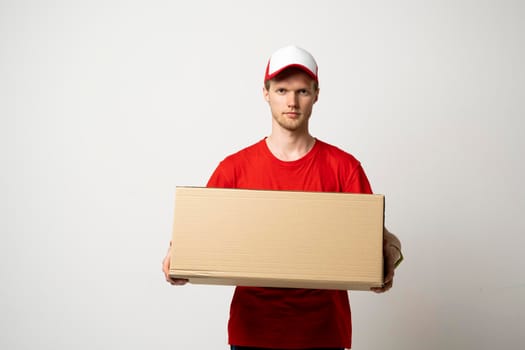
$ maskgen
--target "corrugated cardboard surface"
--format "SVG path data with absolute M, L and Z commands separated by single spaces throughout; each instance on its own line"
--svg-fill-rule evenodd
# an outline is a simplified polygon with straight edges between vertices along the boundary
M 194 283 L 252 286 L 367 290 L 371 287 L 381 286 L 383 281 L 383 263 L 382 248 L 384 213 L 384 196 L 357 194 L 200 188 L 194 187 L 177 187 L 170 273 L 172 277 L 187 278 Z

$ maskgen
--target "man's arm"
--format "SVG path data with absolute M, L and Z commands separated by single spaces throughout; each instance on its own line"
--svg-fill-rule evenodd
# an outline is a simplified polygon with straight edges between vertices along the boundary
M 165 277 L 166 281 L 173 285 L 183 285 L 187 283 L 189 281 L 186 279 L 176 279 L 172 278 L 169 276 L 169 272 L 171 256 L 171 245 L 172 247 L 171 241 L 166 255 L 162 262 L 162 267 Z
M 385 226 L 384 231 L 383 245 L 384 267 L 384 272 L 385 274 L 383 287 L 377 288 L 372 288 L 372 292 L 381 293 L 388 291 L 393 285 L 394 271 L 395 269 L 403 259 L 403 256 L 401 252 L 401 242 L 395 235 L 388 231 Z

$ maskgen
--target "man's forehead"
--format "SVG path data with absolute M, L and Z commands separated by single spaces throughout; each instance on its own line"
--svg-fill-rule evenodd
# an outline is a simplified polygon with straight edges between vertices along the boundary
M 315 84 L 315 80 L 313 79 L 307 74 L 300 70 L 291 70 L 284 72 L 284 71 L 273 79 L 269 81 L 270 85 L 275 85 L 273 86 L 282 85 L 288 85 L 292 84 L 301 86 L 305 88 L 313 88 Z

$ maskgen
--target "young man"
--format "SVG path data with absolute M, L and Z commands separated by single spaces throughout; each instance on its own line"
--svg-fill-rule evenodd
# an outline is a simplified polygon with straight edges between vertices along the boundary
M 270 107 L 272 118 L 271 134 L 253 145 L 225 158 L 216 169 L 209 180 L 207 187 L 279 190 L 324 191 L 332 192 L 373 193 L 359 161 L 349 154 L 312 136 L 309 130 L 309 122 L 313 107 L 319 96 L 317 65 L 310 53 L 293 45 L 277 50 L 271 57 L 267 65 L 263 94 Z M 232 350 L 259 349 L 342 349 L 351 347 L 351 316 L 347 291 L 300 289 L 237 287 L 232 300 L 228 330 Z M 391 288 L 395 266 L 402 259 L 400 241 L 385 229 L 384 251 L 385 263 L 385 284 L 383 288 L 372 289 L 376 292 L 383 292 Z M 168 281 L 173 284 L 185 284 L 186 280 L 171 280 L 168 275 L 170 250 L 163 262 L 163 270 Z

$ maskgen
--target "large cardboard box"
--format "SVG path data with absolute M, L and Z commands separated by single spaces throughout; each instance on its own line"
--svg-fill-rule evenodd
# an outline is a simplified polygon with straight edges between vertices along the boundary
M 374 195 L 312 192 L 278 191 L 177 187 L 170 268 L 170 277 L 187 278 L 192 283 L 251 286 L 365 290 L 383 285 L 383 251 L 384 195 Z

